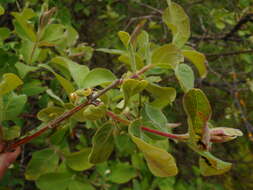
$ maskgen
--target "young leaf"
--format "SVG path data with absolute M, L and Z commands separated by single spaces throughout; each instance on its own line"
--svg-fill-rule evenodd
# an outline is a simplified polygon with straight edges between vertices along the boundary
M 188 40 L 190 36 L 190 22 L 188 17 L 181 6 L 173 2 L 172 1 L 167 9 L 166 8 L 163 14 L 163 20 L 171 30 L 173 35 L 173 39 L 172 43 L 176 45 L 179 48 L 181 48 Z
M 89 120 L 96 120 L 100 119 L 105 116 L 106 109 L 106 105 L 104 104 L 102 104 L 97 106 L 91 105 L 89 105 L 83 112 L 83 118 Z
M 207 74 L 207 69 L 205 63 L 207 61 L 205 55 L 199 52 L 192 50 L 182 50 L 183 55 L 193 63 L 196 67 L 198 71 L 200 76 L 202 77 L 200 78 L 205 78 Z
M 7 73 L 3 75 L 2 80 L 0 84 L 0 96 L 5 94 L 13 90 L 19 86 L 23 84 L 23 81 L 16 75 L 12 73 Z
M 111 154 L 114 148 L 113 133 L 114 126 L 112 124 L 108 123 L 107 123 L 97 130 L 96 134 L 93 136 L 92 141 L 92 150 L 89 156 L 89 162 L 95 164 L 103 162 L 107 160 Z
M 44 149 L 33 153 L 32 158 L 29 162 L 26 169 L 25 174 L 26 179 L 29 180 L 35 180 L 39 178 L 42 175 L 46 173 L 53 172 L 56 168 L 58 164 L 59 158 L 55 151 L 51 149 Z
M 178 80 L 180 85 L 184 92 L 186 92 L 193 88 L 194 88 L 194 74 L 190 66 L 189 66 L 185 64 L 179 64 L 175 69 L 175 74 Z
M 132 79 L 128 79 L 126 80 L 125 80 L 122 86 L 123 91 L 124 95 L 124 107 L 128 105 L 131 97 L 137 94 L 138 94 L 144 90 L 148 83 L 147 81 L 143 80 L 139 81 L 139 80 Z
M 94 165 L 90 163 L 89 164 L 88 157 L 91 151 L 91 148 L 85 148 L 77 152 L 71 153 L 65 156 L 66 160 L 66 164 L 72 169 L 76 171 L 83 171 L 88 169 L 92 167 Z
M 152 95 L 155 99 L 152 103 L 151 101 L 151 105 L 157 108 L 163 109 L 161 108 L 163 108 L 169 104 L 170 104 L 175 100 L 176 96 L 176 90 L 174 88 L 170 87 L 162 87 L 152 83 L 149 83 L 146 88 L 145 90 L 146 90 L 152 94 Z
M 167 68 L 174 68 L 181 62 L 183 62 L 184 58 L 181 52 L 175 45 L 171 44 L 168 44 L 164 45 L 155 49 L 152 54 L 152 64 L 162 67 Z
M 89 88 L 100 85 L 112 82 L 112 81 L 116 80 L 116 77 L 110 70 L 101 68 L 98 68 L 91 70 L 86 76 L 83 83 L 82 84 L 81 88 Z
M 153 145 L 147 143 L 141 139 L 135 136 L 133 130 L 137 130 L 136 129 L 132 129 L 137 127 L 135 123 L 133 123 L 129 129 L 129 132 L 133 141 L 144 155 L 145 158 L 147 162 L 148 166 L 150 170 L 155 176 L 162 177 L 166 177 L 173 176 L 177 175 L 178 171 L 175 161 L 174 157 L 170 154 L 164 150 Z
M 120 31 L 119 30 L 118 35 L 121 41 L 128 50 L 128 46 L 130 42 L 130 37 L 129 33 L 128 33 L 124 31 Z
M 15 27 L 15 30 L 21 39 L 22 38 L 24 40 L 29 40 L 33 42 L 37 41 L 36 40 L 36 34 L 35 34 L 33 26 L 27 22 L 27 18 L 23 15 L 21 13 L 13 12 L 12 14 L 15 18 L 14 22 L 13 23 Z

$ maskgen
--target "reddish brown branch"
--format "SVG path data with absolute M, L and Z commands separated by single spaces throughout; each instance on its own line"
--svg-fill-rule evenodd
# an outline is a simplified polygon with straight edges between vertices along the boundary
M 49 129 L 57 127 L 60 123 L 72 116 L 74 114 L 82 109 L 87 106 L 94 103 L 93 102 L 99 97 L 104 94 L 111 89 L 115 88 L 116 87 L 123 82 L 123 79 L 117 79 L 108 86 L 95 94 L 87 101 L 79 105 L 64 113 L 52 121 L 50 122 L 44 127 L 35 133 L 31 135 L 18 140 L 10 145 L 5 147 L 3 151 L 5 152 L 10 151 L 16 148 L 21 145 L 29 142 L 33 139 L 39 136 Z M 144 67 L 139 71 L 131 76 L 129 77 L 132 78 L 138 78 L 138 77 L 149 69 L 153 67 L 153 65 L 148 65 Z

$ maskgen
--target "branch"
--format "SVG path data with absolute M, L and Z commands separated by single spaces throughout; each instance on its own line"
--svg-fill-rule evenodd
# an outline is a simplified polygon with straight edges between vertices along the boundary
M 246 50 L 236 51 L 221 53 L 216 53 L 204 54 L 208 57 L 210 57 L 217 56 L 215 57 L 227 56 L 231 56 L 238 55 L 242 54 L 253 53 L 253 49 L 249 49 L 251 50 Z
M 104 94 L 111 89 L 115 88 L 116 87 L 122 83 L 124 79 L 117 79 L 108 86 L 97 93 L 91 96 L 92 97 L 85 102 L 79 105 L 64 113 L 52 121 L 50 122 L 44 127 L 35 133 L 29 136 L 23 138 L 5 147 L 3 151 L 6 152 L 10 151 L 16 148 L 21 145 L 29 142 L 33 139 L 39 136 L 49 129 L 56 128 L 60 123 L 69 118 L 74 114 L 82 109 L 87 106 L 94 103 L 98 97 L 99 97 Z M 137 78 L 142 74 L 151 68 L 155 66 L 151 64 L 144 67 L 140 70 L 128 78 Z
M 226 34 L 223 38 L 223 40 L 227 41 L 231 36 L 239 30 L 240 30 L 243 25 L 250 21 L 252 22 L 253 20 L 253 13 L 250 13 L 241 18 L 237 24 L 233 27 L 231 31 Z

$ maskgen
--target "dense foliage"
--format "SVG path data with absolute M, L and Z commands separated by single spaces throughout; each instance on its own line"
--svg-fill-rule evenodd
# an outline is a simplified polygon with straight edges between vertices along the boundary
M 38 189 L 42 190 L 57 189 L 68 190 L 91 189 L 125 190 L 214 189 L 253 189 L 251 170 L 253 166 L 252 145 L 253 120 L 252 119 L 253 68 L 252 64 L 253 58 L 253 8 L 250 0 L 190 1 L 131 0 L 127 1 L 119 0 L 63 0 L 30 0 L 26 1 L 10 0 L 2 0 L 0 7 L 0 126 L 0 141 L 6 144 L 4 151 L 9 151 L 18 146 L 22 145 L 22 152 L 19 158 L 8 171 L 1 182 L 0 189 Z M 246 135 L 235 140 L 242 132 Z

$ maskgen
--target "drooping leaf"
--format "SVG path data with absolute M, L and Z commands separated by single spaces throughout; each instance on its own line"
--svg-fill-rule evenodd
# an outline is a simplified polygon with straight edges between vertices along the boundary
M 50 66 L 43 64 L 39 64 L 39 66 L 48 70 L 54 74 L 56 78 L 67 93 L 68 94 L 72 93 L 73 91 L 74 93 L 74 88 L 70 81 L 68 81 L 68 80 L 64 78 L 60 75 L 55 72 L 54 71 Z
M 15 66 L 17 69 L 20 77 L 23 78 L 30 72 L 33 72 L 37 70 L 38 68 L 39 67 L 31 66 L 27 65 L 20 62 L 19 62 L 15 64 Z
M 141 81 L 133 79 L 132 79 L 128 79 L 124 81 L 122 87 L 124 95 L 124 107 L 128 105 L 131 97 L 137 94 L 138 94 L 143 91 L 148 84 L 148 82 L 144 80 L 139 80 Z
M 167 68 L 174 68 L 181 62 L 183 62 L 184 58 L 181 52 L 175 45 L 171 44 L 168 44 L 164 45 L 155 49 L 152 54 L 152 64 L 162 67 Z
M 161 109 L 169 104 L 170 104 L 175 100 L 176 96 L 176 90 L 174 88 L 170 87 L 163 87 L 156 85 L 152 83 L 149 83 L 146 88 L 147 91 L 150 92 L 155 99 L 151 104 L 153 106 Z
M 89 164 L 88 157 L 91 151 L 91 148 L 85 148 L 77 152 L 71 153 L 65 156 L 66 160 L 66 164 L 72 169 L 76 171 L 83 171 L 92 167 L 94 165 L 90 163 Z
M 6 95 L 3 98 L 3 103 L 0 102 L 0 121 L 9 120 L 15 119 L 22 111 L 27 100 L 27 96 L 25 95 L 17 95 L 13 93 L 12 94 Z
M 120 31 L 119 30 L 118 35 L 121 41 L 124 45 L 127 49 L 130 42 L 130 37 L 129 33 L 128 33 L 124 31 Z
M 112 81 L 116 80 L 116 77 L 110 70 L 101 68 L 98 68 L 91 70 L 86 76 L 83 83 L 82 84 L 81 88 L 89 88 L 100 85 L 112 82 Z
M 199 160 L 200 170 L 201 174 L 204 176 L 209 176 L 220 175 L 224 173 L 225 173 L 231 169 L 232 165 L 231 163 L 227 162 L 225 162 L 213 156 L 211 153 L 207 152 L 203 152 L 202 155 Z
M 210 140 L 204 138 L 208 137 L 209 139 L 208 121 L 211 117 L 212 112 L 211 107 L 207 98 L 205 94 L 199 89 L 195 89 L 193 88 L 188 91 L 185 95 L 183 99 L 183 103 L 184 109 L 188 117 L 188 122 L 190 138 L 190 142 L 194 144 L 196 146 L 200 138 L 202 138 L 201 141 L 203 143 L 208 147 L 209 142 L 208 141 Z
M 171 2 L 168 8 L 166 8 L 163 14 L 163 20 L 167 25 L 169 29 L 171 29 L 173 35 L 173 39 L 172 43 L 176 45 L 179 48 L 181 48 L 188 40 L 190 36 L 190 22 L 188 17 L 181 6 L 173 2 Z
M 89 72 L 89 68 L 87 66 L 78 64 L 66 58 L 62 57 L 56 57 L 52 59 L 51 62 L 55 64 L 60 65 L 66 68 L 70 73 L 75 82 L 80 89 L 83 85 L 85 78 Z
M 196 67 L 198 71 L 200 76 L 202 77 L 200 78 L 205 78 L 207 74 L 206 61 L 207 61 L 205 55 L 199 52 L 192 50 L 183 50 L 182 52 L 184 56 L 192 62 Z
M 189 66 L 185 64 L 179 64 L 175 69 L 175 74 L 178 80 L 180 85 L 184 92 L 186 92 L 193 88 L 194 88 L 194 75 L 193 71 L 190 66 Z
M 111 154 L 114 148 L 113 136 L 113 132 L 114 126 L 112 125 L 113 124 L 107 123 L 100 128 L 99 128 L 94 136 L 93 135 L 92 142 L 92 150 L 89 156 L 89 162 L 95 164 L 103 162 L 107 160 Z
M 119 162 L 118 164 L 118 161 L 115 165 L 114 163 L 111 168 L 111 172 L 109 176 L 108 177 L 109 180 L 114 183 L 121 184 L 128 182 L 128 181 L 137 176 L 137 173 L 135 169 L 127 163 L 123 163 Z
M 174 159 L 173 156 L 163 149 L 157 147 L 153 145 L 147 143 L 143 140 L 140 138 L 136 137 L 134 133 L 134 129 L 132 129 L 140 126 L 135 125 L 139 123 L 132 123 L 131 127 L 129 128 L 129 132 L 133 141 L 144 155 L 145 158 L 147 162 L 149 168 L 152 173 L 156 176 L 160 177 L 164 177 L 175 176 L 178 172 L 178 170 Z
M 55 151 L 51 149 L 44 149 L 33 153 L 32 158 L 29 162 L 26 169 L 25 174 L 26 179 L 29 180 L 34 180 L 38 179 L 41 175 L 51 172 L 53 172 L 56 168 L 58 164 L 59 158 Z
M 0 84 L 0 96 L 5 94 L 13 90 L 19 86 L 23 84 L 23 81 L 16 75 L 12 73 L 7 73 L 3 75 L 2 80 Z

